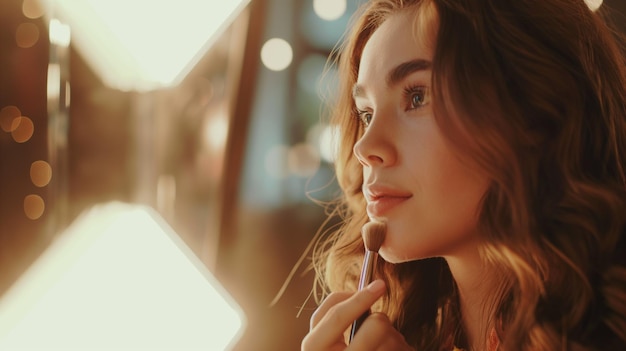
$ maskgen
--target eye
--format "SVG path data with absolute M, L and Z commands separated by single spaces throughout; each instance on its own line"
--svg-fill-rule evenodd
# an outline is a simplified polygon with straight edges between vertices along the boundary
M 430 91 L 427 87 L 423 86 L 410 86 L 405 89 L 405 95 L 408 103 L 407 110 L 411 110 L 420 108 L 425 106 L 430 103 Z
M 360 121 L 365 127 L 369 126 L 373 117 L 373 115 L 370 111 L 364 110 L 356 110 L 357 116 Z

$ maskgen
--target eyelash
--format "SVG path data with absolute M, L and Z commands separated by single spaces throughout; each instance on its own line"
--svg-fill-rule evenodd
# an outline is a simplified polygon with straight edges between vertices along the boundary
M 356 117 L 361 124 L 365 127 L 369 126 L 369 125 L 371 122 L 372 114 L 370 111 L 364 110 L 355 109 L 355 111 Z M 369 116 L 369 121 L 366 121 L 367 116 Z
M 409 102 L 407 109 L 407 111 L 422 108 L 430 103 L 430 92 L 429 88 L 425 86 L 412 85 L 408 86 L 404 89 L 404 94 L 405 100 Z M 418 106 L 413 106 L 413 98 L 418 94 L 422 94 L 421 101 Z
M 424 107 L 430 103 L 430 92 L 429 88 L 425 86 L 413 85 L 409 85 L 403 89 L 404 100 L 408 102 L 406 109 L 408 111 L 418 109 Z M 360 110 L 355 108 L 356 117 L 364 127 L 368 127 L 371 122 L 372 115 L 371 111 L 365 110 Z M 417 94 L 421 94 L 419 105 L 415 106 L 414 98 L 419 96 Z

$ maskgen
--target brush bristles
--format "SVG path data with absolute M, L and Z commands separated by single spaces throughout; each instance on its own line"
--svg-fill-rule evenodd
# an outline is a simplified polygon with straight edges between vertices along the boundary
M 365 247 L 369 251 L 378 252 L 381 246 L 384 241 L 386 233 L 386 224 L 381 222 L 367 222 L 362 228 L 362 235 Z

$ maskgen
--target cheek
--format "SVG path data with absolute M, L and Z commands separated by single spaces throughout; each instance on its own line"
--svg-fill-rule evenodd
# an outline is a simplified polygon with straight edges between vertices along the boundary
M 478 205 L 488 188 L 489 183 L 488 178 L 469 160 L 452 151 L 439 133 L 434 133 L 429 141 L 432 148 L 424 153 L 425 158 L 423 166 L 419 171 L 422 177 L 424 189 L 426 191 L 433 208 L 441 206 L 440 210 L 447 208 L 453 213 L 457 212 L 464 213 L 469 211 L 474 215 Z
M 434 174 L 431 180 L 431 191 L 425 201 L 424 206 L 429 209 L 428 214 L 432 221 L 433 229 L 439 229 L 443 238 L 462 241 L 468 236 L 475 235 L 480 210 L 482 206 L 482 200 L 488 188 L 489 182 L 487 178 L 469 167 L 452 155 L 442 156 L 438 174 Z
M 430 257 L 452 255 L 459 250 L 470 245 L 475 245 L 478 237 L 476 229 L 483 196 L 487 190 L 489 182 L 486 177 L 481 176 L 464 165 L 454 158 L 450 158 L 440 155 L 438 162 L 434 161 L 427 166 L 431 167 L 416 175 L 416 186 L 420 189 L 411 205 L 406 208 L 400 216 L 401 220 L 389 222 L 388 236 L 381 250 L 381 256 L 391 262 L 401 262 Z
M 449 215 L 436 218 L 431 217 L 413 216 L 414 220 L 400 221 L 393 221 L 388 227 L 387 237 L 380 250 L 380 255 L 388 262 L 397 263 L 432 257 L 438 257 L 453 256 L 464 251 L 471 246 L 476 246 L 478 242 L 478 234 L 476 230 L 476 217 L 463 215 L 459 213 L 449 213 Z

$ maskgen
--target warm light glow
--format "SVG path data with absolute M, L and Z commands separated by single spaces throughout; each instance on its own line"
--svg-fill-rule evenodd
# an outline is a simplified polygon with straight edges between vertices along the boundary
M 60 65 L 55 63 L 51 63 L 48 65 L 47 84 L 47 93 L 48 99 L 57 100 L 60 96 L 60 90 L 61 70 Z
M 112 203 L 96 207 L 84 213 L 63 233 L 50 246 L 3 296 L 0 302 L 0 350 L 226 350 L 231 349 L 242 330 L 244 318 L 239 308 L 201 262 L 155 211 L 149 208 L 117 203 Z
M 199 0 L 155 1 L 151 0 L 42 0 L 47 3 L 54 2 L 58 16 L 72 28 L 72 39 L 77 49 L 103 81 L 111 87 L 123 90 L 148 90 L 178 84 L 196 64 L 219 35 L 250 0 L 211 1 Z
M 40 17 L 43 16 L 44 12 L 42 7 L 39 3 L 38 0 L 23 0 L 22 7 L 22 11 L 25 17 L 31 19 L 35 19 Z
M 25 116 L 21 116 L 14 119 L 11 128 L 11 134 L 14 140 L 19 143 L 23 143 L 29 140 L 32 136 L 34 132 L 34 125 L 31 119 Z
M 336 160 L 337 155 L 338 151 L 338 146 L 339 134 L 340 132 L 338 127 L 325 126 L 322 130 L 319 135 L 319 149 L 321 158 L 327 162 L 332 163 Z
M 40 160 L 32 163 L 30 169 L 30 174 L 31 180 L 35 186 L 39 187 L 43 187 L 48 185 L 51 179 L 52 175 L 52 170 L 50 165 L 46 161 Z
M 14 127 L 17 127 L 18 124 L 15 124 L 14 121 L 21 116 L 21 111 L 15 106 L 10 105 L 5 107 L 0 110 L 0 127 L 4 131 L 9 133 L 12 132 Z
M 278 38 L 271 38 L 262 46 L 261 53 L 261 59 L 264 65 L 269 69 L 275 71 L 281 71 L 287 68 L 291 64 L 293 57 L 293 52 L 290 44 L 285 40 Z
M 599 9 L 603 3 L 603 0 L 585 0 L 585 2 L 592 11 L 595 11 Z
M 31 23 L 22 23 L 17 27 L 16 34 L 16 42 L 19 47 L 24 48 L 29 48 L 35 45 L 39 38 L 39 29 L 35 24 Z
M 49 25 L 49 36 L 50 42 L 56 45 L 63 47 L 68 47 L 70 43 L 71 38 L 70 27 L 66 24 L 61 23 L 58 19 L 51 19 Z
M 207 149 L 215 151 L 223 150 L 225 146 L 228 132 L 228 119 L 225 111 L 220 111 L 215 115 L 207 116 L 204 122 L 204 144 Z
M 325 20 L 330 21 L 335 20 L 341 17 L 345 12 L 347 7 L 346 0 L 313 0 L 313 7 L 316 14 L 321 18 Z
M 326 124 L 322 123 L 319 123 L 312 126 L 307 132 L 306 141 L 308 143 L 316 148 L 320 159 L 326 162 L 333 163 L 336 157 L 337 150 L 333 138 L 333 129 Z M 339 128 L 334 128 L 337 133 Z
M 35 220 L 39 218 L 43 215 L 45 208 L 45 204 L 43 199 L 38 195 L 30 194 L 32 195 L 27 195 L 24 199 L 24 212 L 27 217 L 32 220 Z

